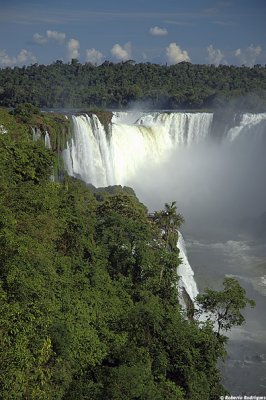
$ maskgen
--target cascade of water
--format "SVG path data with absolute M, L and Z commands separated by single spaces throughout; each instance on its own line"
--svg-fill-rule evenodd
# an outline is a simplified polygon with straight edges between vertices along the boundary
M 137 175 L 145 165 L 153 165 L 164 162 L 176 146 L 187 145 L 202 140 L 209 135 L 213 115 L 209 113 L 162 113 L 158 112 L 140 114 L 124 113 L 114 113 L 110 128 L 110 132 L 106 133 L 102 125 L 96 115 L 89 117 L 85 115 L 73 116 L 73 137 L 63 154 L 67 171 L 70 175 L 79 177 L 86 182 L 99 186 L 118 184 L 125 185 L 129 179 Z
M 179 256 L 182 260 L 182 263 L 179 265 L 178 270 L 178 275 L 180 276 L 179 283 L 179 290 L 181 295 L 182 293 L 183 287 L 189 296 L 192 301 L 193 301 L 198 294 L 198 290 L 194 277 L 194 272 L 191 267 L 188 260 L 186 251 L 185 242 L 181 233 L 179 231 L 178 235 L 178 239 L 177 246 L 179 250 Z M 184 301 L 182 301 L 182 295 L 180 296 L 181 302 L 181 303 L 184 307 Z
M 73 126 L 73 136 L 70 143 L 68 141 L 67 148 L 63 153 L 64 162 L 68 173 L 73 176 L 78 176 L 87 183 L 91 183 L 97 186 L 105 186 L 113 184 L 111 160 L 109 151 L 109 147 L 104 129 L 100 122 L 96 116 L 90 118 L 86 115 L 80 116 L 72 116 Z
M 43 140 L 44 142 L 45 148 L 50 149 L 52 148 L 51 143 L 50 137 L 48 132 L 46 129 L 44 136 L 42 132 L 39 127 L 35 127 L 33 128 L 32 129 L 32 137 L 33 141 Z
M 127 180 L 138 174 L 145 165 L 151 165 L 163 162 L 166 158 L 168 152 L 172 149 L 173 145 L 172 140 L 167 129 L 163 126 L 128 125 L 122 124 L 113 124 L 112 128 L 111 149 L 113 161 L 115 179 L 118 184 L 126 184 Z
M 50 137 L 48 132 L 46 130 L 45 132 L 44 140 L 45 144 L 45 148 L 50 149 L 52 148 L 51 143 Z
M 213 118 L 213 114 L 209 113 L 162 113 L 158 112 L 156 113 L 143 115 L 135 122 L 138 124 L 152 126 L 163 126 L 168 133 L 172 137 L 174 145 L 190 145 L 193 143 L 197 143 L 204 139 L 209 135 L 212 122 Z
M 32 128 L 32 137 L 33 141 L 36 141 L 41 139 L 42 135 L 41 130 L 38 128 Z
M 264 134 L 265 130 L 266 122 L 266 113 L 255 114 L 247 113 L 242 115 L 239 124 L 230 129 L 227 134 L 227 140 L 232 141 L 236 140 L 239 136 L 240 135 L 251 133 L 253 136 L 257 134 L 262 135 L 260 134 Z

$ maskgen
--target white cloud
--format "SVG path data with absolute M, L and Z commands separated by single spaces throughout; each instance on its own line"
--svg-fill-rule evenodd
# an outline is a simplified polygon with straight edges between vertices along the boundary
M 131 47 L 131 43 L 129 42 L 123 46 L 116 44 L 112 47 L 111 52 L 111 53 L 116 59 L 120 61 L 124 61 L 130 59 L 131 57 L 132 50 Z
M 80 46 L 79 41 L 73 38 L 69 40 L 67 44 L 68 55 L 68 59 L 71 61 L 73 59 L 78 59 L 80 54 L 79 52 Z
M 225 64 L 227 64 L 227 62 L 224 57 L 224 55 L 221 51 L 220 49 L 216 49 L 212 46 L 214 45 L 211 45 L 207 47 L 208 57 L 208 61 L 216 66 L 217 66 L 223 62 Z
M 31 63 L 36 63 L 36 57 L 29 51 L 23 48 L 17 56 L 17 63 L 20 64 L 25 64 L 30 62 Z
M 27 64 L 36 63 L 37 60 L 35 56 L 29 51 L 25 49 L 22 49 L 18 54 L 18 55 L 13 57 L 9 56 L 6 52 L 6 50 L 0 50 L 0 66 L 3 67 L 12 67 L 16 65 L 23 65 Z
M 166 53 L 168 60 L 168 62 L 171 64 L 175 64 L 184 61 L 190 61 L 190 57 L 188 55 L 187 51 L 184 50 L 184 51 L 175 43 L 170 43 L 168 47 L 166 49 Z
M 64 33 L 55 31 L 47 30 L 46 33 L 48 39 L 54 40 L 58 42 L 58 43 L 62 43 L 64 42 L 66 38 L 66 34 Z
M 37 44 L 43 45 L 43 44 L 47 43 L 48 40 L 47 37 L 44 36 L 39 34 L 40 33 L 35 33 L 33 36 L 33 42 Z
M 99 64 L 101 63 L 103 58 L 103 54 L 99 51 L 93 48 L 91 49 L 87 49 L 86 52 L 86 61 L 91 63 L 94 64 Z
M 253 66 L 256 62 L 257 57 L 262 53 L 262 49 L 261 46 L 257 45 L 256 48 L 252 43 L 250 46 L 243 50 L 240 49 L 240 48 L 236 50 L 235 51 L 234 55 L 238 58 L 241 63 L 242 64 L 243 64 L 250 67 Z
M 63 44 L 66 38 L 66 34 L 62 32 L 47 30 L 45 35 L 40 35 L 39 33 L 35 33 L 33 36 L 33 39 L 32 39 L 34 43 L 42 45 L 46 44 L 49 41 L 55 41 L 59 43 L 59 44 Z
M 150 34 L 154 36 L 164 36 L 168 34 L 168 33 L 167 29 L 158 27 L 159 26 L 154 26 L 156 27 L 151 27 L 149 31 Z
M 0 65 L 3 67 L 12 66 L 16 64 L 16 58 L 14 57 L 10 57 L 6 52 L 6 50 L 0 50 Z

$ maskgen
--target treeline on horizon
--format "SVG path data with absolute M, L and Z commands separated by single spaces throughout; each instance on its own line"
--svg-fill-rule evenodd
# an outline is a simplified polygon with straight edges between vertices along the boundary
M 30 103 L 42 108 L 72 108 L 95 107 L 119 109 L 129 107 L 135 103 L 153 109 L 195 109 L 228 107 L 251 111 L 260 111 L 266 108 L 266 67 L 259 64 L 253 67 L 220 65 L 218 66 L 193 64 L 186 62 L 168 66 L 149 63 L 136 63 L 132 60 L 115 64 L 106 60 L 102 65 L 96 66 L 89 63 L 82 64 L 75 58 L 69 64 L 58 60 L 50 65 L 35 65 L 0 69 L 0 106 L 13 107 L 21 103 Z

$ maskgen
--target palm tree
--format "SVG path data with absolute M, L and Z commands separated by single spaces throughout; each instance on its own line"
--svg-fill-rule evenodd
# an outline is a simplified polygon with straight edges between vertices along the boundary
M 177 251 L 178 230 L 184 221 L 183 216 L 177 212 L 176 201 L 169 203 L 165 203 L 165 209 L 154 213 L 154 220 L 157 225 L 162 231 L 162 237 L 164 244 L 165 249 L 171 252 Z M 164 272 L 164 266 L 163 266 L 160 273 L 160 283 Z
M 155 213 L 155 221 L 159 227 L 163 232 L 162 238 L 163 238 L 165 243 L 165 247 L 172 251 L 175 249 L 178 236 L 178 230 L 184 222 L 183 216 L 179 213 L 177 211 L 176 201 L 169 203 L 165 203 L 165 209 Z

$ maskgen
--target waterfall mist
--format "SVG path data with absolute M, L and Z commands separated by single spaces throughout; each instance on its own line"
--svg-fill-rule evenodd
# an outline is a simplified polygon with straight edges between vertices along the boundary
M 167 160 L 159 165 L 143 165 L 137 176 L 126 183 L 134 187 L 141 200 L 152 209 L 157 209 L 166 201 L 176 200 L 180 211 L 185 216 L 187 229 L 198 232 L 202 234 L 206 231 L 213 232 L 218 229 L 221 234 L 224 230 L 226 235 L 235 234 L 240 227 L 246 228 L 246 233 L 252 229 L 255 234 L 254 225 L 266 210 L 266 180 L 265 173 L 266 169 L 265 148 L 266 140 L 257 126 L 258 132 L 251 131 L 232 140 L 228 137 L 218 142 L 209 136 L 204 142 L 186 147 L 177 148 L 172 150 Z

